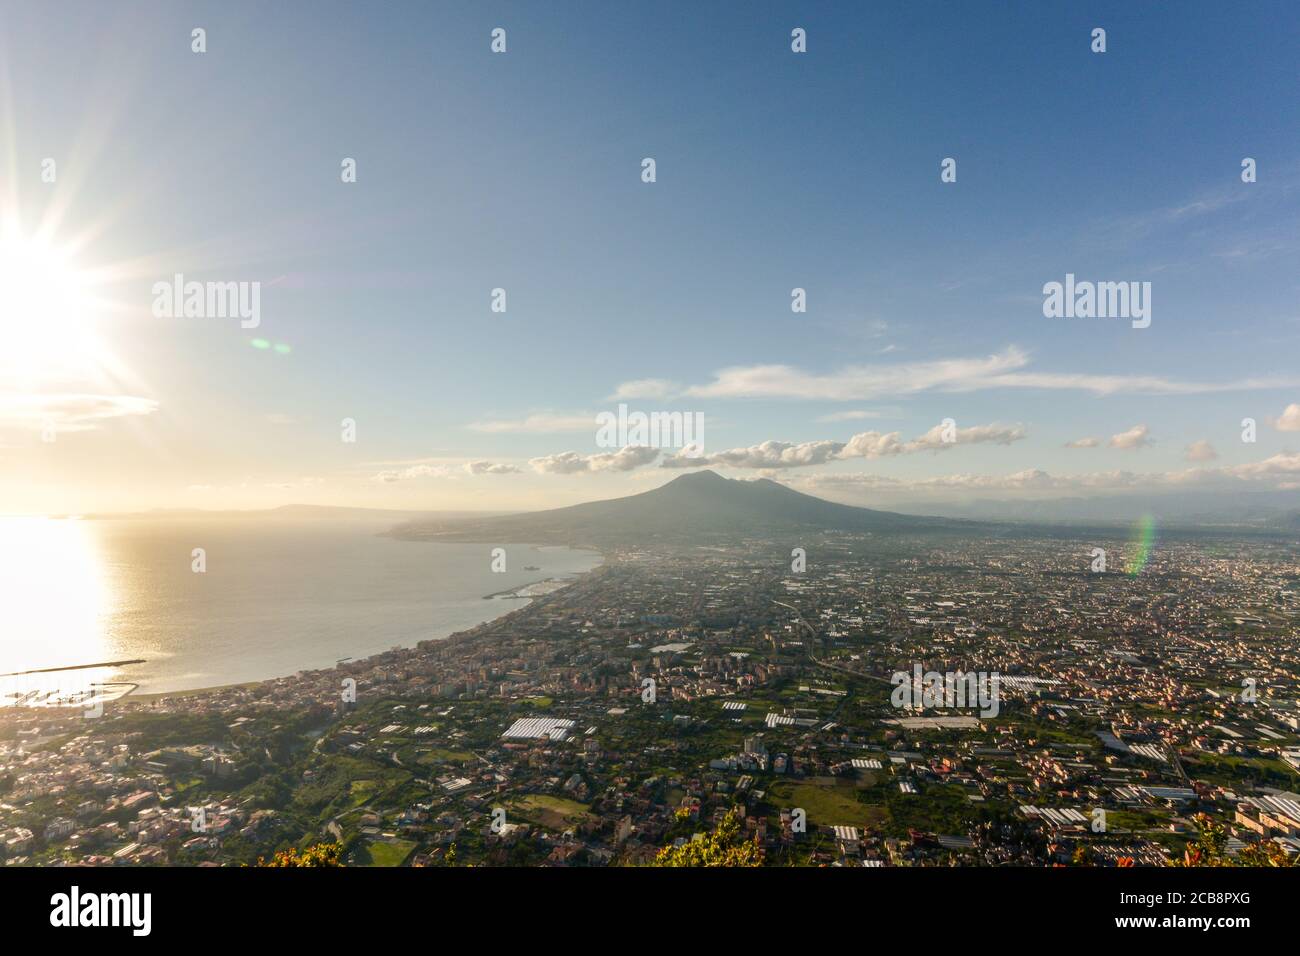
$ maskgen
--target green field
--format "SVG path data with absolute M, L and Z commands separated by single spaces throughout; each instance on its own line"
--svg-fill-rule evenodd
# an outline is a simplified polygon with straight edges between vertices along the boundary
M 427 766 L 445 763 L 465 764 L 476 759 L 472 753 L 442 748 L 435 748 L 420 753 L 417 759 L 417 763 L 423 766 Z
M 510 805 L 509 809 L 523 819 L 553 830 L 562 830 L 576 825 L 588 816 L 588 806 L 568 799 L 550 795 L 533 794 L 526 796 Z
M 809 826 L 830 826 L 837 825 L 864 826 L 873 820 L 872 809 L 857 800 L 857 785 L 850 779 L 840 779 L 835 783 L 826 785 L 803 782 L 779 781 L 767 789 L 767 801 L 779 809 L 792 809 L 798 807 L 806 810 Z
M 416 842 L 405 840 L 374 841 L 358 851 L 358 859 L 361 865 L 377 867 L 395 867 L 400 866 L 404 863 L 416 846 Z

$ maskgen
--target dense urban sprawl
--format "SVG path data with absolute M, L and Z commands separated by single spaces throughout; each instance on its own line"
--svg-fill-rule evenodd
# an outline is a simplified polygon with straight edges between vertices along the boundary
M 126 864 L 239 865 L 287 848 L 339 841 L 347 865 L 617 865 L 650 863 L 663 848 L 699 838 L 733 810 L 770 865 L 1159 864 L 1182 851 L 1198 813 L 1228 826 L 1230 853 L 1259 840 L 1300 851 L 1300 562 L 1292 545 L 1266 536 L 1167 535 L 1149 553 L 1127 540 L 1086 540 L 1063 534 L 1053 537 L 916 537 L 826 533 L 802 542 L 740 538 L 726 547 L 610 551 L 601 567 L 469 632 L 321 670 L 243 686 L 107 702 L 98 717 L 77 708 L 10 706 L 0 711 L 0 849 L 5 865 Z M 981 677 L 996 692 L 996 707 L 912 694 L 918 672 Z M 1096 547 L 1110 554 L 1109 571 L 1094 571 Z

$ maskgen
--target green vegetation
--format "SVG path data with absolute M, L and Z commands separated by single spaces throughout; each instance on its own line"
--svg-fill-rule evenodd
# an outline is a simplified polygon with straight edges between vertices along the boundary
M 858 800 L 858 791 L 853 782 L 847 779 L 837 779 L 834 783 L 820 784 L 782 780 L 771 785 L 768 791 L 768 800 L 775 806 L 783 808 L 799 807 L 807 812 L 809 825 L 851 825 L 862 826 L 866 822 L 869 808 Z
M 1250 845 L 1243 849 L 1235 858 L 1227 852 L 1227 831 L 1225 826 L 1202 814 L 1197 816 L 1198 838 L 1188 844 L 1182 857 L 1170 859 L 1170 865 L 1180 867 L 1300 867 L 1300 855 L 1289 857 L 1279 844 L 1271 841 Z
M 343 866 L 340 860 L 342 848 L 339 843 L 321 844 L 311 846 L 300 852 L 292 849 L 279 851 L 269 861 L 259 858 L 256 865 L 260 867 L 281 868 L 318 868 Z
M 909 828 L 936 833 L 964 833 L 969 826 L 970 806 L 964 790 L 956 785 L 918 785 L 918 792 L 914 794 L 904 794 L 891 787 L 886 790 L 886 799 L 891 821 L 891 829 L 895 835 L 904 836 Z
M 754 842 L 744 839 L 741 833 L 739 814 L 734 810 L 727 813 L 714 832 L 699 840 L 690 840 L 679 846 L 666 847 L 660 851 L 651 865 L 657 867 L 761 867 L 764 861 L 764 851 Z
M 397 867 L 405 863 L 417 845 L 413 840 L 383 840 L 371 842 L 354 850 L 353 859 L 358 865 L 376 867 Z
M 510 805 L 513 811 L 526 820 L 540 825 L 552 830 L 564 830 L 577 825 L 590 817 L 588 806 L 575 801 L 551 795 L 534 794 L 526 796 Z
M 472 753 L 442 748 L 431 748 L 420 753 L 416 759 L 417 763 L 422 766 L 434 766 L 445 763 L 461 764 L 470 763 L 476 759 Z

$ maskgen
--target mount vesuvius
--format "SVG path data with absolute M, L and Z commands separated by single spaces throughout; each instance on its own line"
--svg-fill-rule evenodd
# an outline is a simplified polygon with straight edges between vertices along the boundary
M 654 542 L 697 544 L 728 536 L 833 531 L 862 532 L 940 532 L 972 527 L 972 523 L 941 518 L 913 516 L 834 503 L 792 490 L 769 479 L 741 480 L 723 478 L 709 469 L 680 476 L 656 489 L 621 498 L 595 501 L 558 509 L 487 517 L 410 521 L 393 529 L 392 534 L 401 538 L 455 541 L 486 541 L 543 544 L 633 547 Z

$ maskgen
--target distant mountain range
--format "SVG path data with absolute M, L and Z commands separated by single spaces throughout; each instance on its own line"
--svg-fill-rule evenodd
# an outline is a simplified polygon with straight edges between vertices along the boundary
M 956 530 L 973 526 L 961 520 L 906 515 L 834 503 L 801 493 L 767 479 L 747 480 L 726 479 L 709 470 L 682 475 L 654 490 L 621 498 L 590 502 L 558 509 L 492 517 L 410 521 L 395 528 L 393 534 L 401 538 L 600 546 L 613 544 L 625 547 L 664 541 L 699 543 L 722 536 L 831 531 L 914 532 Z
M 1060 534 L 1127 526 L 1145 515 L 1156 519 L 1165 531 L 1293 535 L 1300 532 L 1297 492 L 1176 493 L 1074 498 L 898 503 L 898 511 L 877 510 L 816 498 L 767 479 L 726 479 L 708 469 L 679 476 L 656 489 L 639 494 L 550 510 L 522 513 L 421 509 L 391 509 L 293 504 L 267 509 L 234 510 L 164 509 L 127 513 L 90 513 L 68 517 L 97 519 L 192 520 L 198 519 L 323 520 L 379 523 L 400 538 L 601 546 L 634 546 L 636 542 L 671 541 L 687 544 L 707 543 L 716 538 L 828 531 L 900 533 Z

